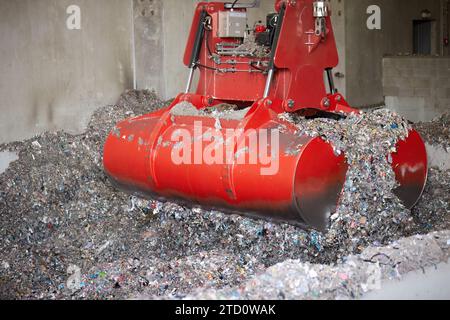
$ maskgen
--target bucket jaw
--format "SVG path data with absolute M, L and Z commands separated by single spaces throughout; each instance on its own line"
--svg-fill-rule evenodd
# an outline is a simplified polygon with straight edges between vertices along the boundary
M 344 155 L 336 156 L 331 145 L 318 138 L 298 135 L 296 127 L 278 117 L 278 113 L 266 107 L 263 101 L 256 103 L 244 113 L 236 111 L 243 116 L 234 116 L 228 112 L 225 118 L 217 118 L 206 113 L 201 115 L 197 112 L 187 111 L 183 113 L 175 112 L 176 106 L 186 102 L 179 97 L 171 106 L 160 112 L 128 120 L 118 124 L 107 139 L 104 149 L 104 166 L 106 172 L 119 187 L 138 194 L 165 199 L 200 204 L 208 208 L 221 208 L 229 212 L 302 226 L 310 226 L 325 231 L 330 215 L 335 211 L 345 179 L 347 168 Z

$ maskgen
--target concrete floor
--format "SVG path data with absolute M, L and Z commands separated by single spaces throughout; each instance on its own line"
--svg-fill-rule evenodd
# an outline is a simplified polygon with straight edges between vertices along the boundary
M 402 280 L 398 281 L 388 281 L 383 283 L 381 290 L 368 293 L 362 300 L 450 300 L 450 260 L 446 263 L 439 264 L 435 267 L 431 267 L 420 271 L 411 272 L 404 276 Z
M 18 160 L 18 155 L 14 153 L 10 152 L 0 152 L 0 174 L 4 173 L 9 166 L 11 162 Z
M 426 145 L 429 163 L 430 167 L 436 167 L 440 169 L 441 170 L 450 170 L 450 154 L 442 147 L 438 146 L 434 146 L 427 143 Z

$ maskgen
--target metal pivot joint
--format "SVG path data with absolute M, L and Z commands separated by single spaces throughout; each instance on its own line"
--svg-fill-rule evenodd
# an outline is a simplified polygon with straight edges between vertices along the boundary
M 315 1 L 313 5 L 313 13 L 315 20 L 315 34 L 318 36 L 323 36 L 323 38 L 326 34 L 326 19 L 329 15 L 329 9 L 327 1 Z

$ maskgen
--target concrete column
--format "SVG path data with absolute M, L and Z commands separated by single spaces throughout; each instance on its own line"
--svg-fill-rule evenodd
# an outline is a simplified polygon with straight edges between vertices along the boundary
M 182 61 L 187 40 L 191 25 L 196 4 L 201 1 L 191 0 L 164 0 L 163 23 L 163 28 L 164 32 L 163 41 L 164 45 L 163 49 L 164 60 L 162 65 L 164 70 L 164 76 L 165 98 L 171 98 L 184 91 L 188 75 L 188 70 Z
M 346 35 L 345 12 L 345 4 L 346 0 L 331 0 L 332 21 L 335 38 L 339 56 L 339 62 L 338 66 L 334 69 L 335 81 L 335 85 L 339 92 L 346 96 L 346 81 L 347 77 L 346 72 Z
M 166 71 L 164 68 L 164 60 L 165 62 L 164 49 L 163 18 L 165 1 L 161 0 L 133 0 L 134 34 L 134 52 L 136 79 L 136 83 L 137 89 L 146 89 L 155 90 L 158 95 L 162 97 L 166 97 L 165 79 Z

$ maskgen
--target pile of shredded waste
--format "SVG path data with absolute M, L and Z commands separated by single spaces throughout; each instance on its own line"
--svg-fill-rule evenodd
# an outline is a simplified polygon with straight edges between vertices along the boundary
M 351 255 L 341 262 L 331 265 L 323 265 L 313 264 L 299 260 L 288 260 L 271 267 L 253 277 L 239 286 L 217 290 L 198 289 L 190 294 L 186 299 L 193 300 L 262 300 L 282 299 L 291 300 L 343 300 L 367 298 L 366 293 L 380 291 L 384 282 L 403 280 L 409 273 L 414 271 L 426 274 L 447 268 L 450 255 L 450 230 L 445 231 L 433 232 L 426 235 L 418 235 L 398 240 L 387 246 L 368 246 L 360 255 Z M 417 285 L 411 292 L 404 292 L 401 297 L 413 297 L 414 291 L 419 289 Z M 138 295 L 134 298 L 143 299 L 152 298 L 144 295 Z
M 325 235 L 313 231 L 223 213 L 133 197 L 114 189 L 103 172 L 102 151 L 107 134 L 123 119 L 144 114 L 168 105 L 149 91 L 129 91 L 124 94 L 116 105 L 102 108 L 95 113 L 85 133 L 75 136 L 62 132 L 47 132 L 26 141 L 0 145 L 0 150 L 15 153 L 19 156 L 0 177 L 0 299 L 122 299 L 138 294 L 160 297 L 183 297 L 198 288 L 220 289 L 237 286 L 253 276 L 280 262 L 291 259 L 312 263 L 333 264 L 351 253 L 359 253 L 367 244 L 378 245 L 413 234 L 448 229 L 450 174 L 432 168 L 423 199 L 412 212 L 406 211 L 391 193 L 394 184 L 388 161 L 382 157 L 406 131 L 405 122 L 388 111 L 377 111 L 338 122 L 330 119 L 317 119 L 307 122 L 296 118 L 299 131 L 322 136 L 334 144 L 337 152 L 346 152 L 351 165 L 341 207 L 334 216 L 331 232 Z M 369 152 L 374 159 L 374 163 L 368 163 L 364 152 Z
M 397 185 L 394 172 L 391 165 L 392 159 L 389 155 L 395 152 L 397 141 L 406 139 L 411 128 L 406 121 L 394 113 L 386 109 L 382 109 L 372 112 L 357 114 L 352 114 L 341 120 L 337 120 L 325 118 L 307 119 L 284 114 L 282 117 L 298 126 L 298 134 L 316 137 L 321 137 L 332 144 L 337 155 L 344 153 L 349 167 L 343 192 L 337 212 L 331 216 L 332 224 L 330 230 L 324 237 L 320 236 L 322 245 L 329 247 L 334 247 L 344 253 L 360 251 L 372 242 L 385 243 L 400 234 L 404 234 L 411 226 L 412 216 L 393 192 Z
M 450 113 L 446 113 L 434 121 L 430 122 L 423 122 L 413 125 L 426 141 L 432 145 L 440 146 L 444 148 L 448 152 L 450 152 Z

